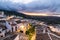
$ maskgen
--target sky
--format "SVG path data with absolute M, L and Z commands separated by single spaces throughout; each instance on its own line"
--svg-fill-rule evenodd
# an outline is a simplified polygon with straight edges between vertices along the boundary
M 60 0 L 0 0 L 0 10 L 5 10 L 16 11 L 29 12 L 35 12 L 38 13 L 36 12 L 43 13 L 47 13 L 51 14 L 49 13 L 56 14 L 60 14 Z

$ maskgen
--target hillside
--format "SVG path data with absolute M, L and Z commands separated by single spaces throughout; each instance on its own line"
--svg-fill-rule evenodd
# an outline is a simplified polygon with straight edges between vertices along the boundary
M 5 15 L 10 15 L 8 16 L 13 15 L 20 16 L 27 19 L 32 19 L 42 21 L 46 22 L 48 24 L 60 24 L 60 17 L 56 17 L 50 16 L 32 16 L 24 15 L 24 14 L 13 11 L 6 11 L 4 10 Z

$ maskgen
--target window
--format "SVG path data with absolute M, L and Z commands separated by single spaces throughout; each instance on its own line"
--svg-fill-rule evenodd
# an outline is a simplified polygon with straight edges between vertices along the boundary
M 15 27 L 16 32 L 17 31 L 17 27 Z
M 3 37 L 2 35 L 1 37 Z
M 22 33 L 23 33 L 23 31 L 19 31 Z
M 12 33 L 13 31 L 13 26 L 12 28 Z
M 0 32 L 1 34 L 1 30 Z

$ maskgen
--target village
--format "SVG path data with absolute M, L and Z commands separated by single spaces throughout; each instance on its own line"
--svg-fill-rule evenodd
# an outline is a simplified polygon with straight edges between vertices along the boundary
M 52 25 L 52 24 L 49 25 L 44 22 L 36 20 L 30 19 L 26 19 L 22 17 L 12 16 L 14 15 L 10 16 L 6 16 L 2 10 L 0 13 L 0 40 L 45 40 L 45 39 L 48 40 L 60 40 L 60 24 L 56 24 Z M 33 26 L 32 27 L 32 25 L 33 25 Z M 30 33 L 31 32 L 33 33 Z M 32 36 L 31 37 L 31 35 L 32 35 Z M 43 38 L 44 36 L 44 39 Z
M 9 40 L 7 39 L 12 40 L 29 40 L 27 34 L 26 36 L 26 31 L 30 29 L 31 27 L 29 22 L 25 21 L 26 19 L 24 21 L 22 17 L 10 16 L 8 16 L 4 15 L 4 12 L 0 12 L 0 40 Z M 14 36 L 16 37 L 13 37 Z

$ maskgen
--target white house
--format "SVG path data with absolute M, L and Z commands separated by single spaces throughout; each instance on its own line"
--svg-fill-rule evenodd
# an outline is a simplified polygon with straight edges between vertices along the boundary
M 60 33 L 60 28 L 57 26 L 49 26 L 50 30 L 53 32 Z
M 24 34 L 30 27 L 29 23 L 25 22 L 22 23 L 18 24 L 17 25 L 19 30 L 20 28 L 21 32 L 22 30 Z
M 6 31 L 5 26 L 0 26 L 0 37 L 5 37 L 5 35 Z
M 0 11 L 0 20 L 6 20 L 6 17 L 5 19 L 6 15 L 5 17 L 4 12 L 2 11 Z

